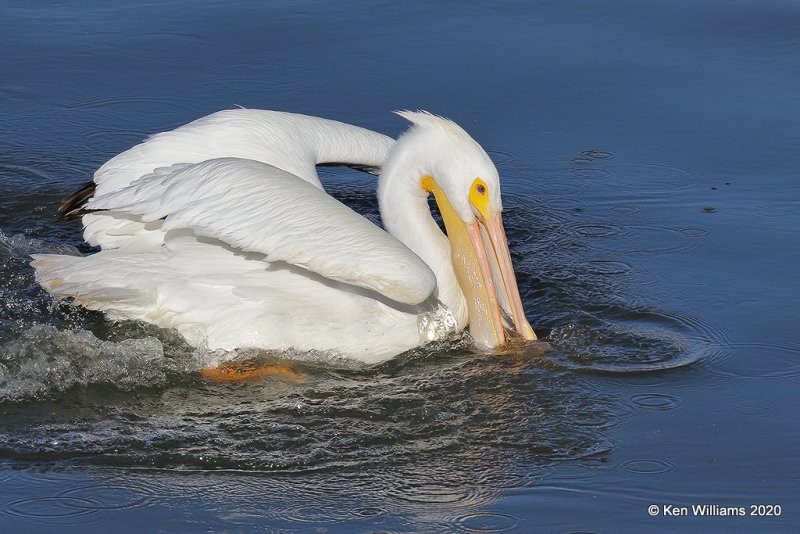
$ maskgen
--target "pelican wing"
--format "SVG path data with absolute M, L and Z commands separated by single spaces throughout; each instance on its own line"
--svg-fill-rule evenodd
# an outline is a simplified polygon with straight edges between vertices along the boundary
M 88 209 L 132 213 L 146 223 L 163 219 L 161 231 L 189 229 L 196 235 L 220 240 L 240 250 L 265 254 L 268 262 L 283 261 L 306 269 L 327 278 L 372 290 L 400 303 L 417 304 L 425 300 L 435 288 L 435 277 L 426 264 L 407 247 L 363 217 L 313 185 L 288 172 L 255 160 L 232 158 L 220 158 L 193 164 L 180 164 L 145 175 L 122 189 L 94 197 L 87 205 Z
M 217 112 L 172 130 L 152 135 L 146 140 L 114 157 L 101 166 L 94 175 L 97 196 L 122 188 L 153 169 L 179 163 L 196 163 L 214 158 L 231 157 L 252 159 L 271 164 L 322 188 L 314 165 L 322 163 L 335 163 L 371 169 L 380 167 L 394 141 L 385 135 L 360 127 L 332 120 L 298 114 L 259 109 L 230 109 Z
M 118 248 L 129 242 L 136 224 L 120 213 L 117 220 L 84 212 L 86 199 L 109 194 L 122 188 L 155 169 L 181 163 L 197 163 L 215 158 L 232 157 L 257 160 L 282 169 L 322 189 L 316 169 L 316 164 L 340 164 L 374 171 L 381 166 L 394 142 L 391 138 L 379 133 L 341 122 L 298 114 L 256 109 L 230 109 L 217 112 L 166 132 L 159 133 L 110 159 L 95 172 L 92 182 L 87 183 L 65 200 L 59 209 L 62 217 L 71 218 L 82 215 L 85 241 L 104 249 Z

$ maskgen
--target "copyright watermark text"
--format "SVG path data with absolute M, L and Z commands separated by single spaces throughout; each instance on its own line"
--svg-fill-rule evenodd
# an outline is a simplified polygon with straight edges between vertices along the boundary
M 742 506 L 727 506 L 716 504 L 695 504 L 687 505 L 665 504 L 652 504 L 648 506 L 647 511 L 650 516 L 681 517 L 681 516 L 704 517 L 738 517 L 755 516 L 776 517 L 782 515 L 782 507 L 778 504 L 753 504 Z

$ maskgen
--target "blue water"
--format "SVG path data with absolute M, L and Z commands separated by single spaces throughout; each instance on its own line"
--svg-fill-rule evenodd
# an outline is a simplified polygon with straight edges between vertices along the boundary
M 404 2 L 233 2 L 0 2 L 0 475 L 0 530 L 192 530 L 548 532 L 789 531 L 800 526 L 800 341 L 795 329 L 800 305 L 796 271 L 800 256 L 800 2 L 716 1 L 680 2 Z M 234 385 L 209 384 L 189 371 L 194 353 L 173 334 L 135 323 L 112 323 L 100 315 L 53 302 L 34 284 L 28 253 L 84 251 L 79 226 L 54 223 L 57 201 L 89 178 L 98 165 L 149 135 L 235 105 L 316 114 L 396 135 L 406 127 L 391 109 L 425 109 L 457 120 L 483 144 L 500 169 L 510 243 L 528 316 L 552 347 L 546 352 L 486 357 L 459 345 L 427 347 L 370 370 L 321 362 L 298 364 L 310 379 L 301 385 L 273 379 Z M 374 177 L 328 168 L 321 177 L 335 196 L 375 218 Z M 692 503 L 737 507 L 781 505 L 781 516 L 693 517 Z M 665 505 L 690 507 L 686 517 L 665 516 Z

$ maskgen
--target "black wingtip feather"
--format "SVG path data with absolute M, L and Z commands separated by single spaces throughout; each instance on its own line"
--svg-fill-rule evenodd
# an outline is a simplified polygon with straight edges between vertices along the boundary
M 96 186 L 94 181 L 90 180 L 83 185 L 67 197 L 61 201 L 58 211 L 57 220 L 61 222 L 74 220 L 78 218 L 86 212 L 83 208 L 89 199 L 94 195 Z

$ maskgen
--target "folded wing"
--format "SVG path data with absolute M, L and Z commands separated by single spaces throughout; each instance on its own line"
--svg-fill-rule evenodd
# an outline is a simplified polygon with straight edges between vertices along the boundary
M 265 254 L 267 262 L 283 261 L 306 269 L 329 279 L 372 290 L 399 303 L 417 304 L 425 300 L 435 288 L 435 277 L 426 264 L 402 243 L 320 189 L 288 172 L 254 160 L 234 158 L 220 158 L 193 164 L 181 164 L 143 176 L 122 189 L 94 197 L 85 207 L 92 210 L 109 210 L 134 214 L 146 223 L 162 219 L 161 231 L 188 229 L 198 236 L 216 239 L 243 251 Z

